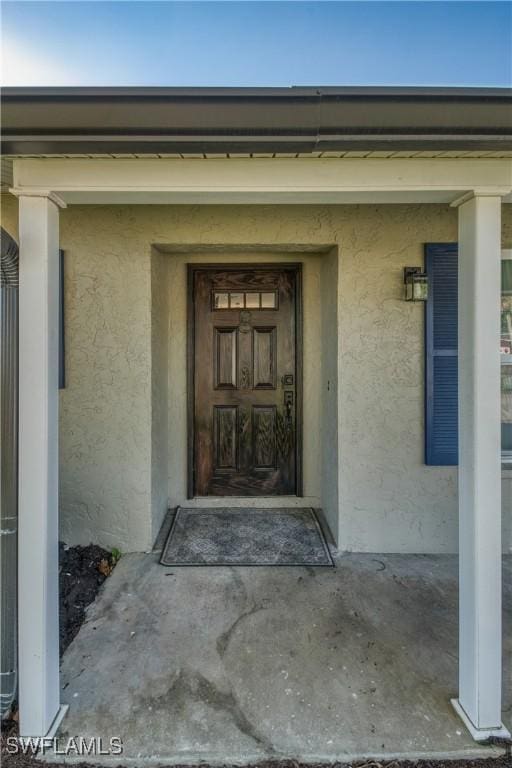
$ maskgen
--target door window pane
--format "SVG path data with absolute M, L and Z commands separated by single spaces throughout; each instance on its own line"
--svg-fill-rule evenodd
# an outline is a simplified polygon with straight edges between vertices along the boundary
M 215 293 L 214 298 L 214 309 L 227 309 L 229 306 L 229 293 Z
M 251 309 L 256 309 L 260 307 L 260 293 L 246 293 L 245 298 L 245 304 L 246 308 Z
M 230 293 L 230 309 L 239 309 L 244 307 L 244 293 Z
M 267 309 L 276 309 L 276 298 L 275 293 L 261 293 L 261 304 L 262 308 Z

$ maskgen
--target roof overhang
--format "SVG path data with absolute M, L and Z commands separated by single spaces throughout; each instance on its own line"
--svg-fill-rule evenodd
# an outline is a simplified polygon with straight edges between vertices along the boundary
M 512 89 L 446 88 L 291 88 L 6 88 L 2 90 L 3 155 L 27 156 L 132 153 L 145 155 L 182 153 L 215 154 L 289 153 L 293 154 L 353 150 L 377 151 L 382 150 L 512 150 Z

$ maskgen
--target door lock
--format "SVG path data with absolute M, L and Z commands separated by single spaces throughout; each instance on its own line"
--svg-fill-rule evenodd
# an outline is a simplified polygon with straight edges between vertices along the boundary
M 284 396 L 284 401 L 286 412 L 287 419 L 291 419 L 292 415 L 293 406 L 294 400 L 294 395 L 293 391 L 285 391 Z

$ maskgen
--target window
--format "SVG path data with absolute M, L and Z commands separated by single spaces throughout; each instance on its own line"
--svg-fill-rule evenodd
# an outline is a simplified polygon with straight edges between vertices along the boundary
M 501 364 L 501 406 L 502 428 L 502 451 L 503 461 L 512 464 L 512 250 L 503 250 L 502 255 L 502 284 L 501 307 L 501 331 L 500 342 Z
M 214 292 L 213 297 L 213 310 L 228 309 L 277 309 L 277 293 L 274 291 L 268 292 Z

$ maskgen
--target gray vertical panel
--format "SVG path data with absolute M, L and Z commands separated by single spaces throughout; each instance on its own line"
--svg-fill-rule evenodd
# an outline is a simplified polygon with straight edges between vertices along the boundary
M 1 604 L 0 627 L 0 657 L 1 661 L 0 690 L 0 712 L 2 716 L 8 712 L 16 694 L 17 682 L 17 516 L 18 492 L 18 289 L 16 285 L 2 285 L 1 290 L 1 316 L 0 339 L 1 350 L 0 381 L 0 512 Z

